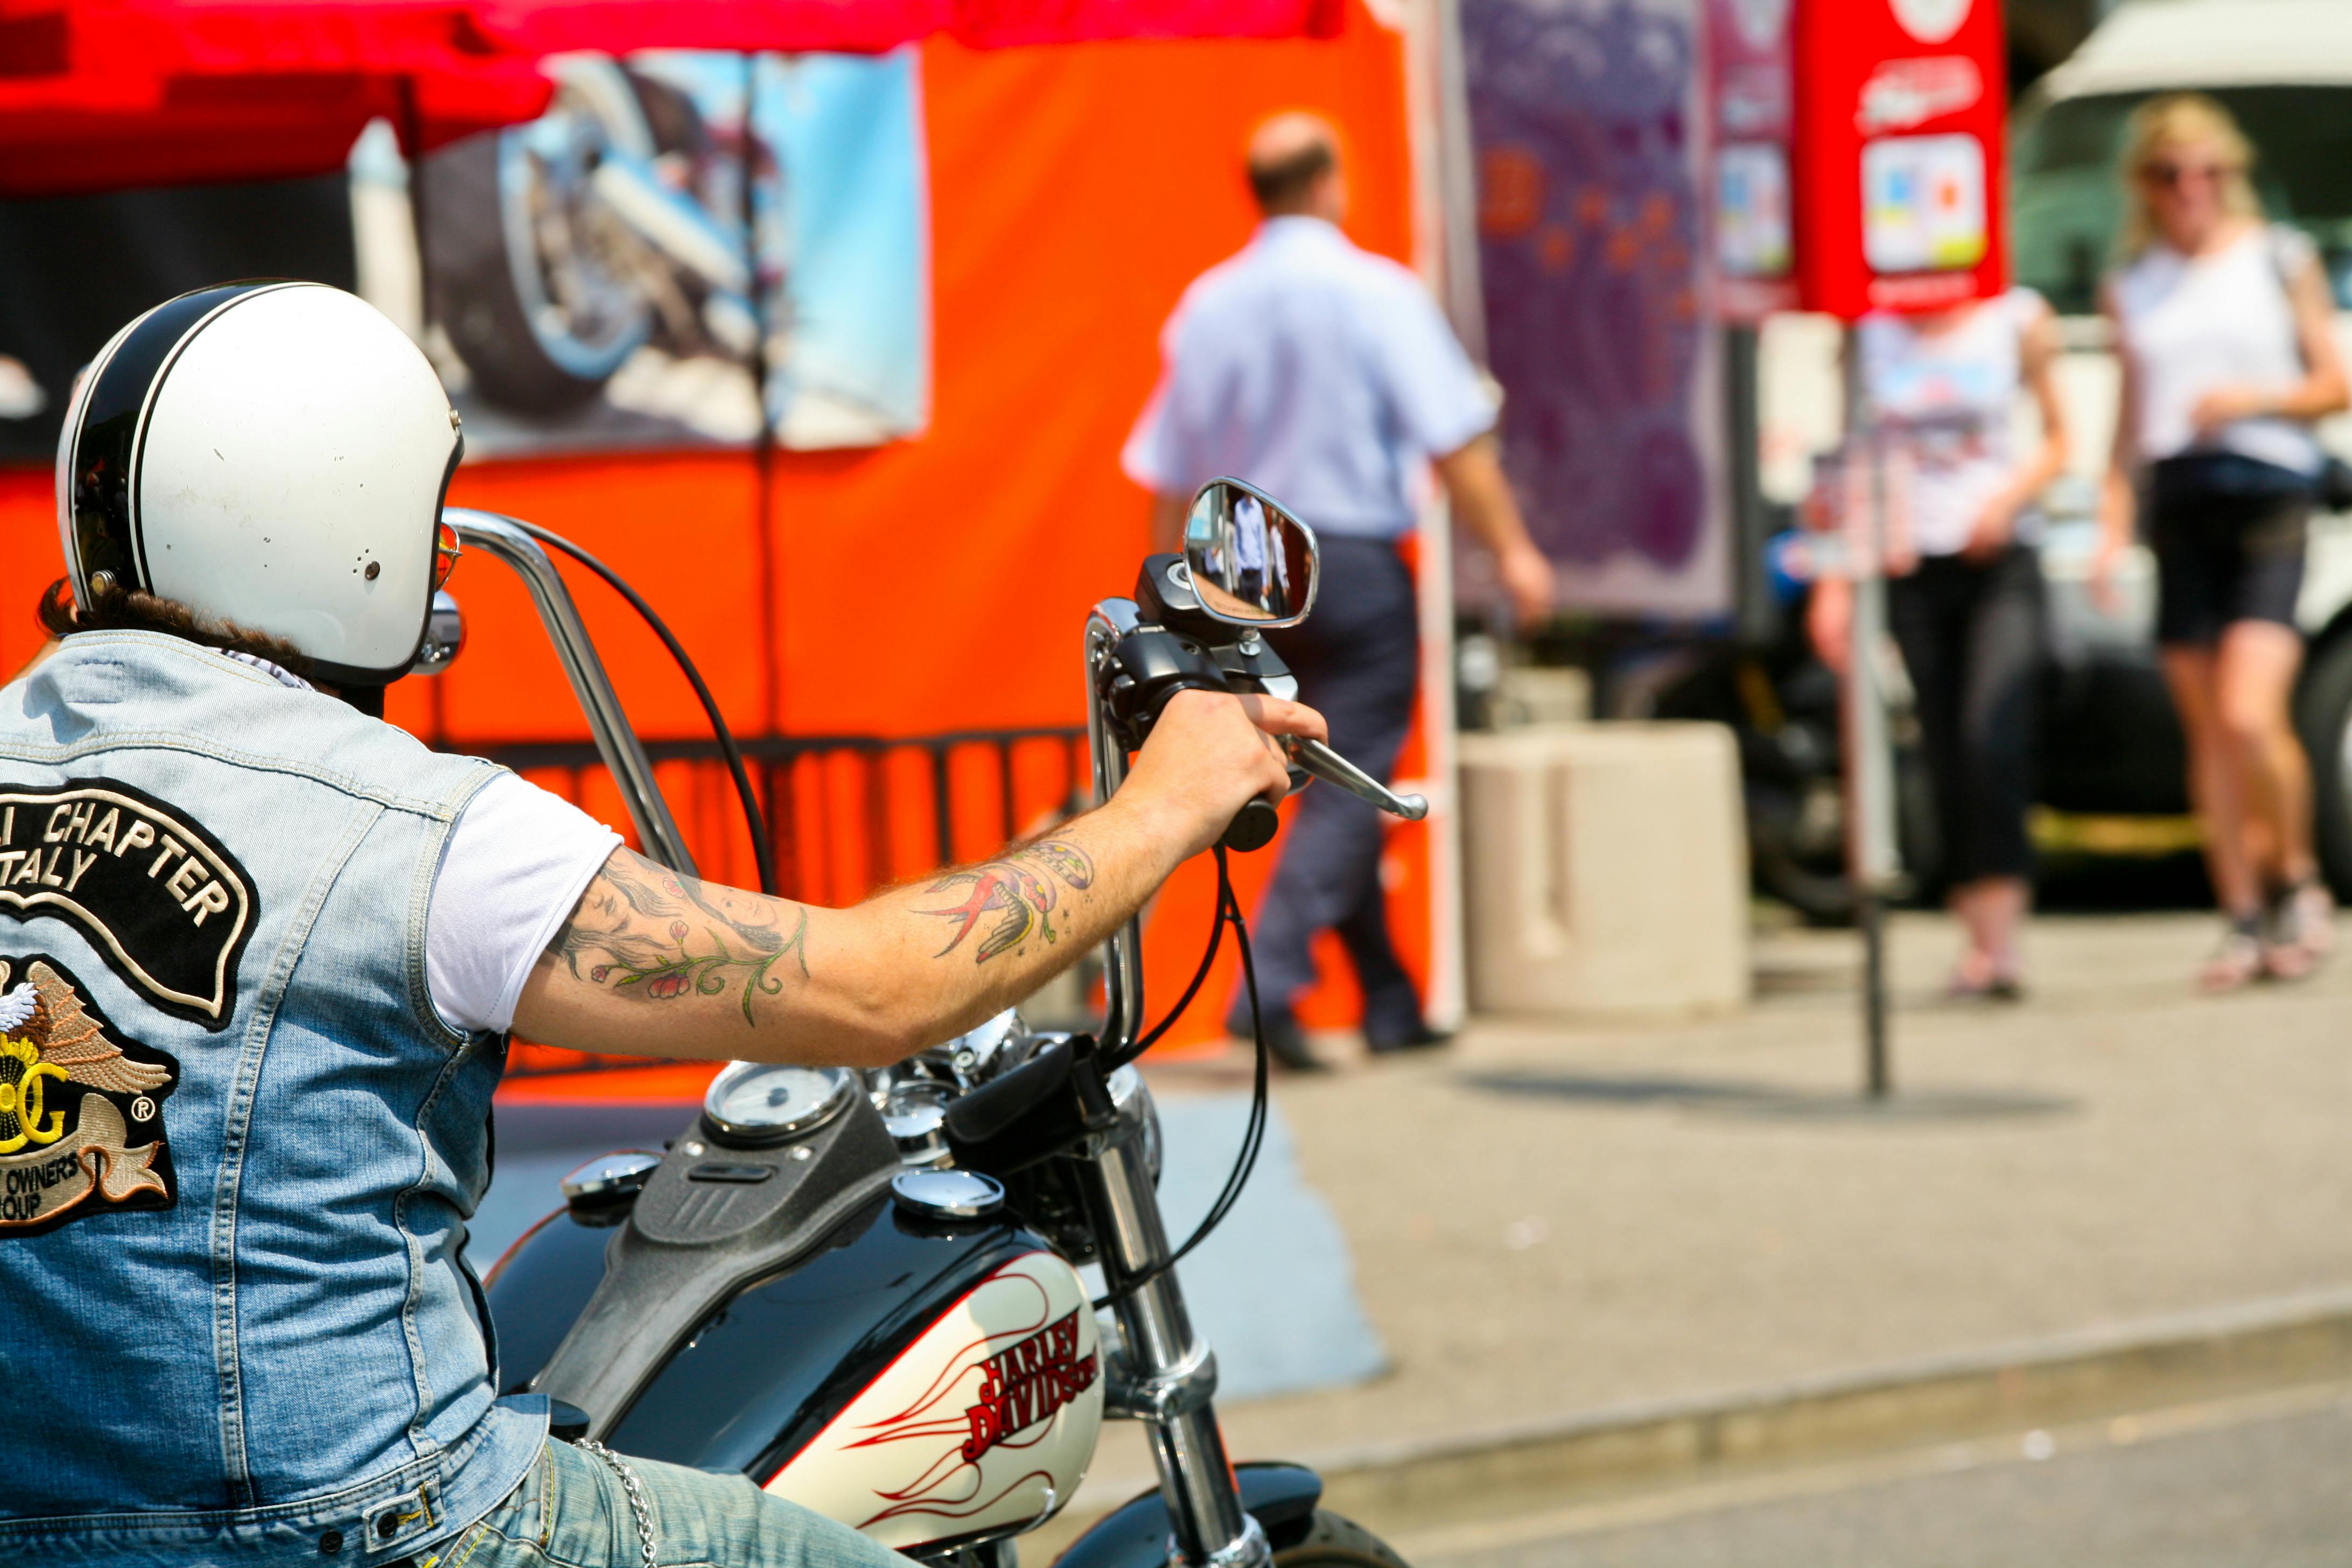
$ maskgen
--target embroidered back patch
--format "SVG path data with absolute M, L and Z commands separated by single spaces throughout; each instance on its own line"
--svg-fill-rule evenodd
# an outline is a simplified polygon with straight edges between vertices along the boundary
M 142 791 L 110 780 L 87 780 L 50 789 L 0 790 L 0 912 L 24 921 L 47 914 L 68 919 L 90 936 L 115 973 L 164 1010 L 215 1030 L 226 1026 L 234 1008 L 236 963 L 253 924 L 252 884 L 241 867 L 208 833 Z
M 37 1234 L 98 1213 L 170 1208 L 176 1201 L 176 1181 L 163 1127 L 163 1102 L 178 1085 L 176 1058 L 121 1036 L 100 1012 L 68 969 L 44 953 L 0 961 L 0 1238 Z

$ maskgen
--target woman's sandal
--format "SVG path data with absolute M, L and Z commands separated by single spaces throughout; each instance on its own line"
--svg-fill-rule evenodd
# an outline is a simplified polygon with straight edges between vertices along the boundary
M 2290 981 L 2305 978 L 2333 947 L 2334 903 L 2330 893 L 2314 879 L 2283 888 L 2273 895 L 2266 909 L 2263 949 L 2263 971 L 2271 978 Z
M 2335 925 L 2336 904 L 2329 889 L 2315 875 L 2290 888 L 2282 901 L 2294 921 L 2295 939 L 2313 960 L 2325 959 L 2334 949 L 2336 935 Z
M 1948 979 L 1945 992 L 1945 1000 L 1957 1005 L 1984 1002 L 2016 1003 L 2024 1000 L 2024 988 L 2021 979 L 2014 975 L 1997 975 L 1984 979 L 1975 979 L 1956 972 Z
M 2266 972 L 2265 949 L 2262 937 L 2262 916 L 2258 914 L 2231 918 L 2216 950 L 2199 971 L 2199 987 L 2209 994 L 2231 991 L 2242 987 Z
M 1946 1001 L 1955 1004 L 1969 1004 L 1981 1002 L 2018 1003 L 2024 999 L 2025 991 L 2020 973 L 2014 969 L 1994 969 L 1982 974 L 1971 974 L 1964 960 L 1950 974 L 1945 991 Z

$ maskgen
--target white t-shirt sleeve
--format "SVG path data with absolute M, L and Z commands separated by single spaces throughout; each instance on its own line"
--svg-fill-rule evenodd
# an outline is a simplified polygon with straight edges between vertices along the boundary
M 502 1032 L 510 1027 L 519 994 L 535 962 L 621 839 L 621 836 L 562 799 L 510 773 L 501 773 L 475 793 L 449 833 L 430 898 L 426 931 L 426 966 L 430 998 L 443 1020 L 457 1030 Z

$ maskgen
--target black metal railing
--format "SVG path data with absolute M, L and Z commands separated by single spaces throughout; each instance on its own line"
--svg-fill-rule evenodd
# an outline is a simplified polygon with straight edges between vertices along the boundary
M 825 904 L 846 905 L 882 887 L 981 856 L 1085 806 L 1088 784 L 1085 731 L 1077 726 L 964 731 L 908 737 L 769 735 L 744 737 L 740 743 L 775 852 L 779 894 Z M 714 741 L 647 741 L 658 782 L 706 878 L 750 886 L 751 860 L 734 787 Z M 592 742 L 488 742 L 449 746 L 495 761 L 593 810 L 610 785 Z M 585 1056 L 541 1047 L 518 1047 L 509 1063 L 509 1077 L 643 1065 L 639 1058 Z

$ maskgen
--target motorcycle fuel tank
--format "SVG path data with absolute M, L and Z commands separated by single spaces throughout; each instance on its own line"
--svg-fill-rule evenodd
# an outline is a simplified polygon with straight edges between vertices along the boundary
M 1002 1218 L 930 1223 L 883 1197 L 863 1209 L 796 1267 L 741 1289 L 671 1354 L 609 1436 L 618 1452 L 703 1468 L 743 1471 L 771 1490 L 855 1527 L 900 1551 L 930 1550 L 1017 1531 L 1068 1500 L 1086 1471 L 1097 1442 L 1103 1395 L 1097 1328 L 1078 1275 L 1034 1232 Z M 486 1283 L 508 1392 L 528 1387 L 603 1276 L 618 1214 L 602 1219 L 558 1211 L 513 1248 Z
M 769 1481 L 766 1489 L 840 1521 L 901 1552 L 1024 1528 L 1053 1512 L 1072 1495 L 1091 1460 L 1103 1415 L 1102 1369 L 1097 1323 L 1080 1278 L 1059 1256 L 1036 1250 L 1003 1264 L 939 1316 Z

